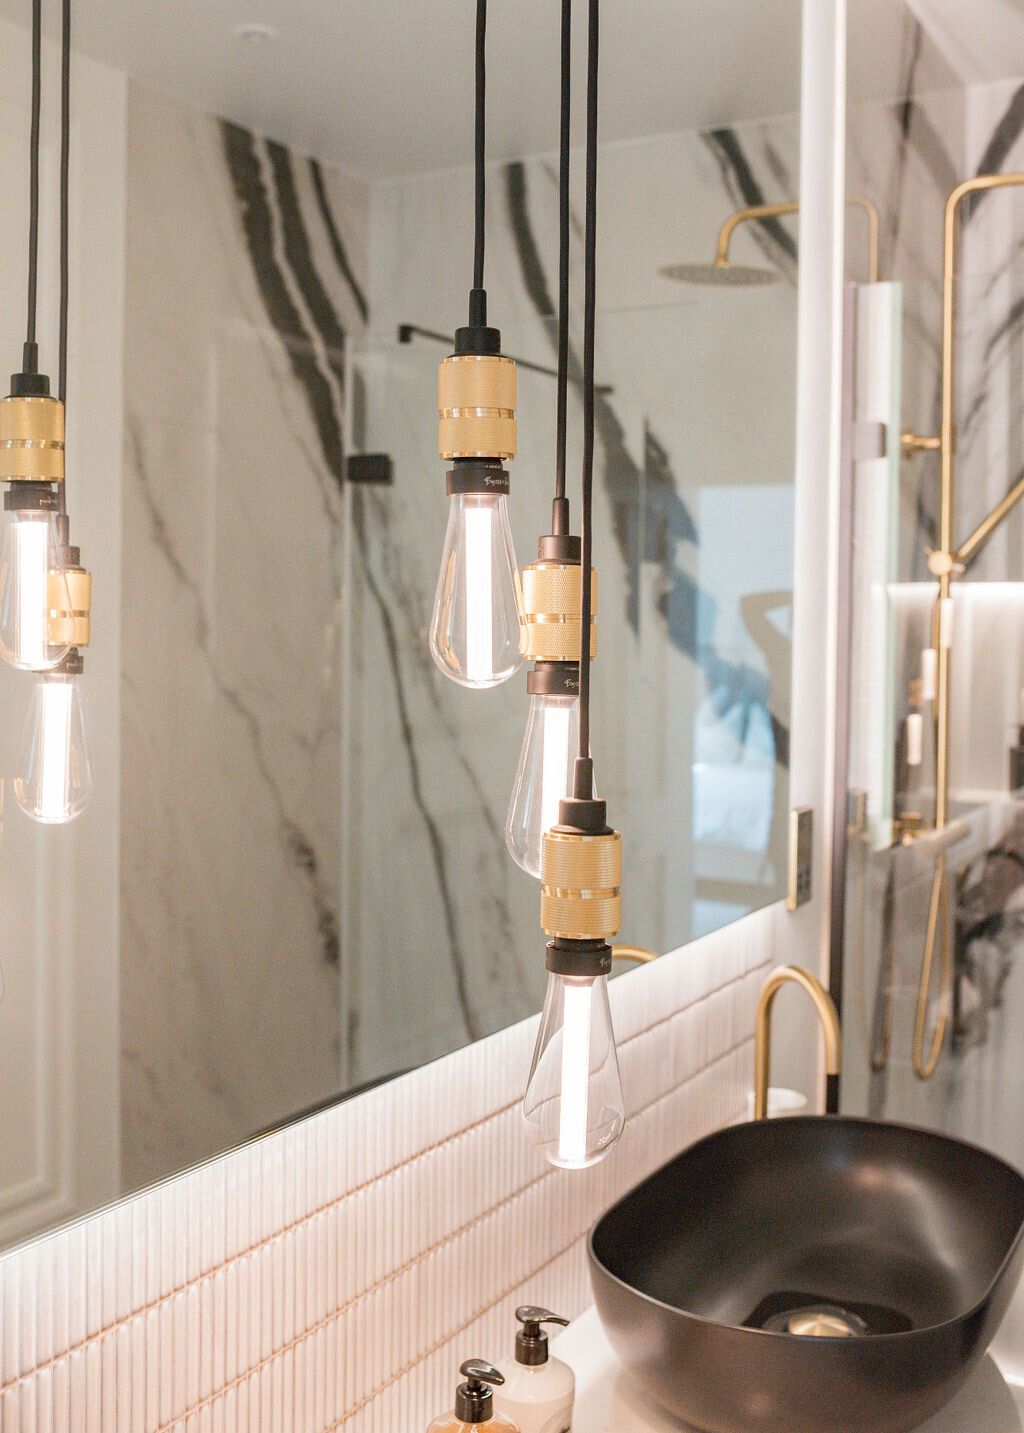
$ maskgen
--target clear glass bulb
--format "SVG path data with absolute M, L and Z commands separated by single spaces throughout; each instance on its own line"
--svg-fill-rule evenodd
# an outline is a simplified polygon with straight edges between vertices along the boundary
M 519 581 L 505 497 L 487 493 L 467 493 L 452 495 L 430 630 L 430 649 L 437 664 L 447 676 L 466 687 L 485 688 L 504 682 L 518 670 L 524 660 L 520 651 L 521 615 Z
M 43 673 L 37 680 L 24 730 L 14 785 L 16 800 L 25 813 L 43 823 L 65 823 L 80 814 L 87 804 L 93 784 L 84 725 L 79 675 L 66 673 Z
M 578 977 L 550 973 L 536 1047 L 523 1105 L 523 1117 L 530 1140 L 551 1164 L 576 1170 L 593 1164 L 605 1156 L 620 1138 L 624 1123 L 624 1105 L 610 1013 L 606 976 Z
M 507 815 L 505 831 L 507 848 L 518 865 L 535 877 L 541 877 L 542 835 L 559 821 L 559 801 L 569 794 L 572 784 L 579 737 L 579 702 L 577 696 L 533 693 L 531 697 L 525 733 Z
M 69 611 L 70 603 L 66 571 L 61 558 L 54 513 L 43 508 L 5 508 L 0 543 L 0 653 L 10 664 L 22 669 L 43 670 L 56 666 L 68 652 L 69 645 L 50 645 L 50 611 Z

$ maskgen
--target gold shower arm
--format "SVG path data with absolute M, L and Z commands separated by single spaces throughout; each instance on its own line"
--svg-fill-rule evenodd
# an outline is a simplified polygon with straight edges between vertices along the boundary
M 735 214 L 731 214 L 719 230 L 718 247 L 715 257 L 715 263 L 724 268 L 729 261 L 729 242 L 732 237 L 732 231 L 742 224 L 747 224 L 754 219 L 775 219 L 782 214 L 797 214 L 800 205 L 794 198 L 787 203 L 752 203 L 748 209 L 736 209 Z
M 1024 496 L 1024 478 L 1022 478 L 1008 493 L 959 548 L 954 558 L 958 565 L 964 565 L 973 559 L 984 546 L 988 539 L 1015 506 Z
M 726 219 L 719 233 L 715 263 L 719 267 L 728 266 L 730 241 L 734 230 L 743 223 L 796 213 L 800 209 L 798 200 L 783 203 L 755 205 L 736 211 Z M 877 206 L 869 199 L 863 196 L 850 197 L 848 203 L 863 209 L 868 219 L 869 253 L 869 282 L 874 283 L 878 282 L 879 216 Z
M 791 201 L 783 203 L 755 205 L 736 211 L 725 220 L 719 233 L 715 263 L 719 267 L 727 266 L 729 262 L 728 254 L 732 233 L 741 224 L 752 221 L 795 213 L 799 210 L 799 201 Z

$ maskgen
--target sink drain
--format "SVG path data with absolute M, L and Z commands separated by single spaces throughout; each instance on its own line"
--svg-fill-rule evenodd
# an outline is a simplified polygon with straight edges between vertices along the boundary
M 866 1336 L 870 1331 L 864 1320 L 849 1310 L 835 1304 L 818 1302 L 811 1304 L 806 1303 L 777 1310 L 757 1326 L 769 1332 L 784 1333 L 803 1338 L 838 1338 Z
M 853 1314 L 833 1308 L 822 1307 L 815 1309 L 805 1309 L 790 1315 L 785 1325 L 785 1332 L 800 1337 L 839 1337 L 864 1336 L 867 1332 L 866 1325 Z
M 744 1326 L 797 1337 L 839 1338 L 872 1336 L 906 1331 L 914 1325 L 902 1311 L 880 1305 L 829 1298 L 824 1291 L 777 1290 L 765 1296 L 744 1322 Z

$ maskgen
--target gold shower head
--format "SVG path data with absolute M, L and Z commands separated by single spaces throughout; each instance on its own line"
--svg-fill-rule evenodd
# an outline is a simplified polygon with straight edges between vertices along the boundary
M 776 283 L 783 277 L 779 271 L 744 265 L 733 264 L 726 260 L 717 260 L 710 264 L 687 263 L 665 266 L 657 272 L 664 277 L 681 282 L 709 286 L 755 287 Z
M 782 275 L 777 270 L 731 263 L 728 256 L 731 237 L 736 227 L 747 222 L 796 213 L 800 207 L 794 200 L 782 203 L 754 205 L 736 211 L 725 220 L 719 233 L 715 261 L 709 264 L 684 263 L 660 268 L 659 274 L 672 280 L 703 285 L 745 287 L 763 286 L 780 281 Z
M 780 271 L 761 267 L 731 264 L 728 256 L 732 232 L 741 224 L 798 213 L 799 205 L 795 200 L 782 203 L 756 205 L 736 211 L 725 220 L 719 234 L 715 260 L 709 264 L 685 263 L 661 267 L 658 274 L 672 280 L 695 284 L 746 287 L 765 286 L 779 281 L 783 276 Z M 879 216 L 876 205 L 867 197 L 851 196 L 847 204 L 864 210 L 868 225 L 868 283 L 877 283 L 879 278 L 878 247 Z

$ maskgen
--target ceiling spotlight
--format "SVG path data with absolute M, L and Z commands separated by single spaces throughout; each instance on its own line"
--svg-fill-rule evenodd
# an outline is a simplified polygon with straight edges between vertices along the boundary
M 277 39 L 280 32 L 274 27 L 260 22 L 243 22 L 234 28 L 235 37 L 253 46 L 258 46 Z

